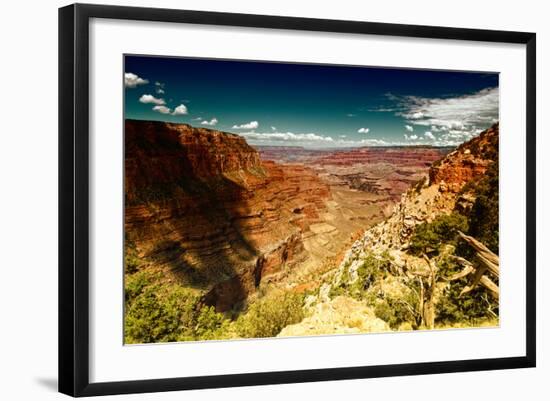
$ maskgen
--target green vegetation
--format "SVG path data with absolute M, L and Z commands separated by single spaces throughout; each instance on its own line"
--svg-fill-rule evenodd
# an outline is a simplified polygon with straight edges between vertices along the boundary
M 138 270 L 141 264 L 141 262 L 136 253 L 134 249 L 130 249 L 128 247 L 125 253 L 125 273 L 130 274 L 136 273 Z
M 345 267 L 338 285 L 333 285 L 330 292 L 330 297 L 345 295 L 364 302 L 373 309 L 377 317 L 387 322 L 393 330 L 406 323 L 411 327 L 418 327 L 418 291 L 413 281 L 405 283 L 390 274 L 392 270 L 392 257 L 387 253 L 376 255 L 369 253 L 363 259 L 356 272 L 356 277 L 353 281 L 349 270 L 349 265 Z M 389 281 L 393 279 L 393 284 L 400 290 L 388 293 L 383 290 L 382 282 L 390 286 Z
M 252 338 L 276 336 L 282 329 L 288 325 L 300 322 L 304 318 L 303 295 L 290 292 L 278 292 L 272 295 L 262 296 L 254 302 L 243 312 L 235 312 L 236 320 L 230 319 L 231 311 L 226 315 L 216 312 L 215 307 L 203 304 L 201 297 L 203 291 L 187 287 L 179 283 L 163 281 L 163 273 L 155 273 L 146 268 L 147 264 L 138 257 L 133 247 L 127 246 L 125 258 L 125 320 L 124 331 L 125 343 L 130 344 L 200 340 L 217 340 L 241 337 Z
M 159 276 L 144 272 L 139 272 L 134 274 L 126 275 L 125 306 L 125 343 L 142 343 L 216 339 L 224 338 L 229 335 L 228 330 L 229 321 L 221 313 L 216 313 L 213 307 L 201 305 L 199 296 L 197 292 L 176 284 L 158 282 Z
M 420 325 L 418 307 L 418 292 L 416 292 L 414 288 L 409 288 L 400 296 L 394 296 L 387 294 L 375 304 L 375 315 L 379 318 L 387 322 L 390 326 L 394 330 L 405 324 L 411 328 L 416 328 Z M 408 284 L 414 287 L 412 282 Z
M 426 179 L 427 178 L 423 177 L 422 178 L 415 182 L 412 186 L 413 189 L 415 193 L 419 194 L 426 183 Z
M 491 164 L 483 178 L 476 183 L 472 189 L 475 194 L 476 199 L 469 215 L 469 231 L 468 233 L 483 243 L 490 249 L 497 254 L 499 253 L 499 170 L 498 159 Z
M 230 320 L 225 318 L 223 314 L 216 312 L 214 306 L 205 306 L 201 308 L 196 320 L 195 333 L 196 337 L 202 340 L 212 340 L 217 339 L 217 340 L 231 337 L 230 326 Z
M 430 223 L 423 223 L 417 227 L 411 239 L 410 252 L 415 255 L 430 254 L 435 256 L 435 263 L 438 269 L 438 277 L 448 277 L 462 270 L 462 266 L 458 265 L 453 258 L 454 254 L 470 260 L 474 258 L 473 250 L 463 241 L 459 239 L 457 234 L 459 230 L 475 237 L 486 244 L 494 251 L 498 251 L 498 172 L 496 178 L 496 190 L 494 174 L 490 173 L 469 189 L 476 194 L 476 200 L 471 213 L 467 216 L 456 213 L 439 217 Z M 436 323 L 443 325 L 449 325 L 468 322 L 472 326 L 482 321 L 495 318 L 498 314 L 498 302 L 489 297 L 484 289 L 479 286 L 467 293 L 461 295 L 462 290 L 469 284 L 470 276 L 447 283 L 442 289 L 436 303 Z M 449 249 L 453 250 L 448 254 L 441 253 L 443 247 Z
M 489 297 L 484 289 L 479 286 L 467 293 L 461 295 L 461 291 L 468 285 L 468 278 L 463 278 L 448 283 L 444 288 L 436 304 L 437 315 L 436 322 L 445 325 L 451 325 L 458 322 L 462 323 L 467 322 L 471 325 L 476 325 L 485 320 L 494 318 L 498 316 L 498 302 Z M 444 277 L 449 277 L 459 272 L 462 268 L 451 257 L 447 256 L 438 260 L 439 273 Z
M 438 253 L 441 246 L 445 244 L 455 245 L 457 240 L 457 233 L 459 230 L 463 232 L 468 232 L 468 221 L 466 217 L 457 213 L 439 216 L 431 222 L 426 222 L 417 226 L 414 233 L 411 238 L 410 245 L 410 252 L 415 255 L 427 254 L 435 252 Z
M 475 260 L 475 252 L 463 241 L 458 239 L 457 230 L 462 231 L 474 237 L 486 245 L 497 254 L 499 250 L 499 197 L 498 154 L 491 153 L 490 149 L 475 147 L 476 154 L 494 158 L 486 173 L 481 179 L 471 182 L 463 188 L 462 193 L 470 193 L 476 198 L 470 211 L 465 216 L 455 212 L 446 216 L 440 216 L 432 222 L 418 225 L 411 239 L 410 252 L 415 255 L 420 255 L 424 253 L 435 255 L 438 274 L 443 277 L 448 277 L 459 272 L 462 268 L 453 258 L 454 254 L 470 260 Z M 465 323 L 472 325 L 477 325 L 481 322 L 498 317 L 498 302 L 491 298 L 483 288 L 478 286 L 468 293 L 461 295 L 462 290 L 468 285 L 471 278 L 467 277 L 447 283 L 442 290 L 436 304 L 436 322 L 442 325 L 449 325 Z M 441 247 L 450 245 L 454 251 L 450 254 L 440 254 Z
M 303 295 L 290 292 L 282 292 L 278 294 L 261 298 L 250 305 L 247 312 L 240 317 L 236 322 L 237 332 L 242 337 L 249 338 L 272 337 L 276 336 L 286 326 L 300 322 L 305 317 L 303 307 Z
M 381 256 L 376 256 L 372 254 L 368 254 L 363 260 L 361 265 L 357 268 L 356 272 L 357 276 L 355 280 L 351 279 L 348 265 L 344 268 L 343 275 L 338 286 L 334 285 L 331 287 L 330 296 L 333 297 L 340 295 L 347 295 L 359 300 L 364 299 L 370 287 L 375 284 L 378 280 L 383 279 L 387 274 L 391 267 L 391 261 L 389 255 L 385 254 Z
M 386 322 L 395 330 L 420 328 L 424 323 L 420 300 L 425 306 L 432 301 L 435 308 L 435 322 L 438 327 L 471 327 L 493 322 L 498 316 L 498 300 L 494 300 L 483 287 L 477 286 L 473 290 L 462 294 L 463 289 L 470 284 L 470 275 L 450 282 L 445 279 L 460 272 L 464 267 L 457 262 L 456 256 L 465 257 L 469 260 L 474 260 L 472 251 L 458 235 L 458 230 L 485 240 L 493 238 L 492 249 L 498 249 L 498 236 L 493 233 L 498 230 L 498 201 L 492 195 L 498 187 L 498 179 L 493 172 L 489 173 L 470 190 L 475 190 L 477 198 L 471 213 L 467 216 L 454 212 L 448 215 L 441 215 L 432 221 L 417 225 L 411 237 L 408 252 L 414 264 L 424 265 L 423 256 L 428 255 L 435 269 L 433 282 L 428 270 L 418 276 L 404 275 L 396 271 L 395 263 L 387 253 L 381 255 L 367 254 L 362 260 L 355 273 L 351 271 L 352 264 L 345 265 L 339 285 L 332 285 L 330 296 L 346 295 L 362 301 L 373 308 L 376 316 Z M 423 281 L 423 290 L 420 286 Z
M 470 284 L 471 276 L 451 281 L 445 280 L 461 271 L 464 266 L 457 262 L 457 255 L 475 263 L 473 250 L 458 236 L 458 230 L 469 234 L 488 246 L 496 254 L 499 249 L 499 198 L 498 155 L 484 145 L 475 144 L 471 151 L 477 155 L 486 155 L 494 160 L 483 177 L 465 186 L 462 192 L 472 195 L 473 203 L 471 209 L 461 206 L 462 213 L 454 212 L 416 226 L 411 238 L 407 254 L 401 253 L 402 261 L 394 260 L 387 252 L 382 254 L 368 253 L 358 262 L 344 266 L 339 282 L 331 286 L 329 296 L 333 298 L 340 295 L 354 298 L 372 309 L 376 317 L 385 321 L 394 330 L 415 329 L 434 326 L 434 314 L 436 327 L 467 327 L 478 326 L 498 318 L 498 301 L 491 298 L 485 289 L 479 285 L 463 295 L 462 290 Z M 163 261 L 152 258 L 148 261 L 141 259 L 133 246 L 128 242 L 125 257 L 125 343 L 141 343 L 238 338 L 275 337 L 286 326 L 301 322 L 305 318 L 304 295 L 277 290 L 263 292 L 263 286 L 259 289 L 245 310 L 235 310 L 224 314 L 216 312 L 215 308 L 204 304 L 201 297 L 208 285 L 224 274 L 224 266 L 215 266 L 215 271 L 196 271 L 192 267 L 178 266 L 179 275 L 184 273 L 187 281 L 170 281 L 160 273 L 153 273 L 151 267 Z M 206 182 L 181 182 L 175 190 L 187 192 L 205 191 L 239 191 L 238 177 L 229 177 Z M 154 254 L 172 257 L 182 250 L 177 243 L 164 240 L 157 244 Z M 157 188 L 146 195 L 147 201 L 164 199 L 174 188 Z M 419 192 L 424 184 L 422 179 L 411 190 Z M 429 257 L 431 270 L 425 265 L 424 254 Z

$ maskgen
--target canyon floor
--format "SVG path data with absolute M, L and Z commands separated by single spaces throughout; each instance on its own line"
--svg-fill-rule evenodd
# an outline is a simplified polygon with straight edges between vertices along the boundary
M 266 282 L 274 283 L 273 287 L 283 287 L 301 292 L 318 288 L 339 263 L 350 246 L 369 228 L 389 217 L 404 191 L 427 175 L 429 167 L 433 162 L 442 158 L 451 149 L 423 147 L 415 148 L 393 147 L 316 150 L 285 146 L 277 147 L 258 147 L 261 160 L 274 162 L 283 167 L 291 168 L 299 164 L 314 171 L 318 178 L 330 188 L 330 194 L 324 202 L 324 208 L 319 217 L 319 221 L 310 225 L 308 233 L 302 237 L 307 257 L 294 268 L 279 277 L 273 277 Z

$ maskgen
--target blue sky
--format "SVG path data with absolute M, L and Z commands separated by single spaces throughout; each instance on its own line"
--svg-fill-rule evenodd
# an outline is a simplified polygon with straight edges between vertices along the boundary
M 303 146 L 313 148 L 389 145 L 456 145 L 469 139 L 499 119 L 498 73 L 461 72 L 324 65 L 159 57 L 125 56 L 125 118 L 179 122 L 243 135 L 251 145 Z

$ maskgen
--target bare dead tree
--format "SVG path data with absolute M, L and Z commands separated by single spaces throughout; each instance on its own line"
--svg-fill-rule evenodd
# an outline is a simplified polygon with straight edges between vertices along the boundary
M 487 289 L 490 296 L 494 299 L 499 300 L 499 287 L 489 276 L 499 279 L 499 257 L 487 248 L 484 244 L 472 237 L 458 231 L 459 236 L 467 242 L 476 252 L 476 257 L 479 263 L 475 264 L 461 257 L 453 255 L 448 255 L 464 269 L 459 272 L 449 277 L 441 276 L 435 260 L 430 258 L 425 254 L 422 255 L 428 266 L 428 271 L 412 271 L 411 273 L 418 278 L 420 287 L 420 293 L 418 294 L 419 302 L 418 307 L 422 322 L 427 329 L 433 329 L 435 318 L 435 310 L 434 297 L 436 290 L 436 285 L 439 280 L 450 282 L 469 277 L 469 283 L 461 291 L 460 296 L 468 293 L 473 290 L 476 286 L 480 285 Z
M 429 269 L 429 274 L 427 282 L 427 287 L 425 293 L 424 305 L 422 314 L 423 316 L 424 323 L 428 329 L 433 329 L 435 322 L 435 310 L 434 297 L 436 288 L 436 274 L 439 272 L 433 260 L 429 259 L 427 255 L 423 254 L 424 259 L 428 265 Z
M 472 274 L 472 278 L 468 286 L 467 286 L 462 290 L 461 295 L 465 294 L 471 291 L 479 284 L 486 288 L 494 299 L 499 299 L 499 288 L 490 277 L 484 273 L 487 273 L 497 279 L 499 278 L 499 257 L 482 243 L 474 238 L 458 231 L 459 236 L 469 244 L 476 252 L 476 258 L 480 263 L 476 266 L 467 260 L 460 258 L 456 259 L 465 267 L 461 273 L 468 269 L 468 273 L 466 275 Z

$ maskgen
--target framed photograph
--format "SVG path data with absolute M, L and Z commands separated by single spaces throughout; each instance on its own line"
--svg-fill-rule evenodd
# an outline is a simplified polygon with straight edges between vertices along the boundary
M 59 391 L 74 396 L 83 396 L 519 368 L 535 367 L 535 33 L 531 33 L 208 12 L 77 4 L 59 9 Z

